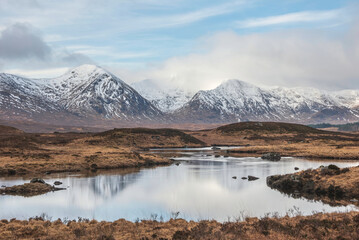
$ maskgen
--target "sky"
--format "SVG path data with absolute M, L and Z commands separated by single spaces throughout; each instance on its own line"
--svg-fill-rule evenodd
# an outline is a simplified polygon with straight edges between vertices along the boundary
M 330 90 L 351 89 L 359 89 L 359 20 L 356 15 L 359 9 L 358 1 L 348 0 L 229 0 L 225 1 L 217 0 L 88 0 L 0 0 L 0 72 L 6 72 L 34 78 L 56 77 L 81 64 L 94 64 L 103 67 L 129 83 L 146 79 L 191 90 L 211 89 L 228 79 L 238 79 L 261 86 L 312 87 Z

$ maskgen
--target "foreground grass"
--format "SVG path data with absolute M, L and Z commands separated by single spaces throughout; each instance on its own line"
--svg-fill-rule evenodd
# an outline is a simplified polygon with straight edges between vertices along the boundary
M 167 222 L 147 221 L 143 221 L 135 223 L 121 219 L 113 222 L 103 222 L 84 220 L 63 222 L 59 220 L 51 222 L 37 218 L 26 221 L 14 220 L 8 221 L 3 219 L 0 223 L 0 239 L 108 239 L 280 239 L 359 239 L 359 212 L 319 214 L 309 216 L 286 217 L 280 218 L 248 218 L 242 222 L 233 222 L 221 223 L 214 221 L 189 222 L 181 219 L 171 220 Z

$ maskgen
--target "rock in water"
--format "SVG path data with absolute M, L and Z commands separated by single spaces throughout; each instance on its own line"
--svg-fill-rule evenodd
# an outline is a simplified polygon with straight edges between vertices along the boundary
M 45 181 L 43 179 L 39 178 L 34 178 L 29 182 L 32 183 L 40 183 L 45 184 Z
M 282 156 L 278 153 L 272 152 L 271 153 L 267 153 L 263 154 L 261 158 L 266 160 L 273 161 L 280 161 L 281 157 Z
M 54 185 L 61 185 L 63 183 L 60 181 L 56 181 L 55 180 Z
M 259 178 L 254 176 L 248 175 L 248 181 L 253 181 L 259 179 Z

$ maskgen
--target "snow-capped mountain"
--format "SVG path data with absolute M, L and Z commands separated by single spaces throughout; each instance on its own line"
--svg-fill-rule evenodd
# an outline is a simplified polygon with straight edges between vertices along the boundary
M 311 89 L 296 88 L 292 89 L 286 88 L 261 88 L 245 82 L 237 80 L 229 80 L 212 90 L 204 91 L 200 91 L 186 104 L 175 112 L 176 118 L 182 121 L 189 119 L 193 122 L 206 122 L 217 123 L 254 120 L 265 121 L 273 121 L 308 122 L 320 122 L 324 121 L 339 122 L 355 121 L 359 120 L 359 111 L 354 107 L 358 100 L 358 92 L 353 91 L 350 96 L 344 95 L 340 92 L 333 93 Z
M 182 89 L 170 87 L 160 86 L 160 84 L 150 79 L 146 79 L 141 81 L 132 83 L 131 86 L 139 92 L 142 96 L 151 101 L 151 103 L 164 112 L 170 113 L 177 109 L 181 107 L 185 104 L 193 97 L 194 93 L 190 91 L 186 91 Z
M 58 78 L 50 79 L 29 79 L 7 74 L 0 74 L 0 104 L 2 113 L 5 108 L 10 107 L 10 115 L 18 116 L 17 111 L 22 112 L 25 117 L 29 119 L 34 118 L 33 114 L 41 115 L 44 120 L 48 122 L 48 118 L 43 115 L 50 115 L 56 112 L 60 113 L 68 118 L 92 121 L 107 119 L 135 122 L 141 121 L 142 122 L 163 119 L 163 113 L 144 98 L 135 90 L 120 79 L 103 69 L 99 67 L 91 65 L 84 65 L 73 69 Z
M 225 123 L 251 120 L 256 121 L 280 121 L 304 123 L 339 123 L 359 121 L 359 91 L 353 90 L 330 92 L 309 88 L 285 88 L 281 87 L 263 88 L 238 80 L 228 80 L 213 90 L 199 91 L 192 97 L 192 93 L 179 89 L 169 88 L 150 80 L 134 83 L 130 86 L 109 72 L 99 67 L 91 65 L 84 65 L 73 69 L 58 78 L 48 79 L 30 79 L 4 73 L 0 74 L 0 119 L 15 120 L 29 120 L 51 124 L 93 126 L 99 123 L 113 126 L 124 123 L 137 124 L 152 123 Z
M 103 69 L 93 65 L 83 65 L 72 70 L 57 78 L 47 80 L 44 87 L 47 97 L 57 102 L 69 111 L 82 116 L 99 115 L 107 119 L 118 118 L 123 120 L 140 119 L 153 119 L 163 114 L 148 101 L 140 95 L 137 91 L 115 76 Z
M 44 114 L 49 115 L 50 118 L 65 117 L 69 114 L 62 107 L 54 103 L 43 96 L 42 86 L 32 80 L 9 74 L 1 73 L 0 76 L 0 118 L 7 120 L 38 120 L 43 118 Z

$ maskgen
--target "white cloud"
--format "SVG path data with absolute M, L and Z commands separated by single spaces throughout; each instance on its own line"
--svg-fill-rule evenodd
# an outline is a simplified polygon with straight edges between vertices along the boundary
M 8 73 L 23 76 L 33 78 L 46 78 L 50 77 L 59 76 L 63 74 L 70 69 L 66 67 L 62 68 L 53 68 L 37 70 L 32 70 L 14 69 L 10 69 L 6 71 Z
M 359 33 L 356 24 L 346 33 L 325 29 L 315 31 L 293 30 L 285 30 L 273 33 L 261 33 L 246 35 L 239 35 L 233 32 L 223 32 L 206 39 L 201 39 L 198 45 L 203 53 L 171 58 L 161 64 L 155 65 L 144 71 L 128 72 L 123 77 L 132 81 L 150 78 L 171 83 L 175 85 L 196 90 L 214 88 L 223 81 L 229 79 L 241 79 L 255 84 L 271 86 L 275 85 L 293 87 L 299 86 L 316 87 L 330 89 L 359 88 L 359 40 Z
M 343 9 L 334 9 L 336 10 L 322 11 L 305 11 L 286 14 L 261 18 L 255 18 L 237 22 L 237 26 L 240 28 L 244 28 L 261 27 L 273 25 L 293 23 L 314 22 L 324 21 L 336 19 L 342 15 L 343 15 Z

